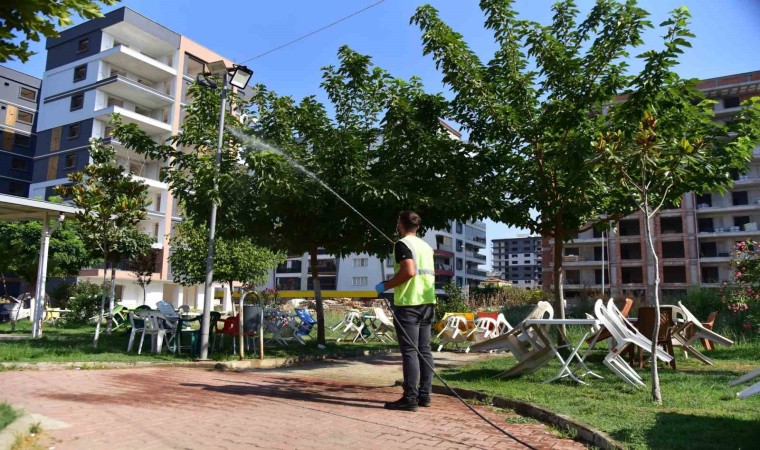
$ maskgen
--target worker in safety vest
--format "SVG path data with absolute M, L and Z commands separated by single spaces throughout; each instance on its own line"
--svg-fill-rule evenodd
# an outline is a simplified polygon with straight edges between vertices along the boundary
M 413 211 L 404 211 L 399 214 L 396 228 L 401 239 L 394 244 L 394 261 L 395 275 L 387 281 L 376 284 L 376 291 L 380 296 L 385 290 L 393 289 L 393 317 L 403 362 L 403 396 L 399 401 L 385 403 L 385 409 L 416 411 L 419 406 L 428 407 L 431 403 L 430 399 L 434 364 L 431 349 L 431 329 L 435 316 L 435 278 L 433 252 L 432 248 L 415 234 L 421 223 L 421 217 Z

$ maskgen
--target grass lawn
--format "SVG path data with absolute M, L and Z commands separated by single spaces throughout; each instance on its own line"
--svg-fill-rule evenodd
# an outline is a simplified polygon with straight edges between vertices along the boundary
M 18 411 L 12 408 L 9 404 L 5 403 L 0 403 L 0 430 L 2 430 L 15 420 L 19 415 Z
M 149 342 L 145 342 L 142 355 L 136 355 L 139 336 L 132 353 L 126 352 L 129 337 L 129 333 L 119 330 L 110 335 L 101 332 L 98 349 L 93 349 L 94 326 L 47 326 L 43 330 L 42 339 L 4 340 L 0 337 L 0 361 L 8 363 L 49 362 L 133 362 L 138 361 L 171 362 L 188 361 L 192 359 L 188 352 L 176 356 L 165 351 L 161 355 L 149 352 Z M 334 354 L 346 356 L 356 355 L 368 350 L 396 348 L 396 344 L 382 344 L 378 342 L 352 344 L 343 342 L 335 343 L 338 334 L 327 329 L 327 349 L 318 349 L 315 339 L 308 340 L 306 345 L 292 343 L 287 346 L 269 345 L 265 343 L 265 357 L 274 358 L 295 357 L 305 355 Z M 228 335 L 225 339 L 225 350 L 214 350 L 211 356 L 214 360 L 237 360 L 237 356 L 232 354 L 232 341 Z M 31 332 L 31 322 L 22 321 L 17 324 L 16 334 L 29 336 Z M 0 335 L 10 334 L 10 324 L 0 324 Z M 328 326 L 340 320 L 327 317 Z M 249 358 L 254 357 L 250 352 L 245 352 Z M 313 329 L 311 335 L 316 337 L 316 329 Z
M 589 385 L 583 386 L 564 380 L 548 384 L 544 383 L 555 376 L 561 365 L 555 360 L 532 375 L 506 380 L 495 380 L 491 378 L 511 367 L 515 361 L 510 357 L 495 357 L 488 361 L 445 371 L 442 375 L 453 386 L 477 390 L 538 405 L 588 424 L 607 433 L 630 449 L 754 449 L 760 447 L 760 395 L 739 401 L 735 393 L 743 388 L 728 388 L 727 382 L 760 365 L 760 342 L 742 343 L 730 348 L 721 347 L 706 353 L 715 360 L 715 366 L 707 366 L 692 358 L 684 359 L 676 348 L 678 371 L 663 367 L 660 371 L 663 406 L 658 406 L 650 401 L 650 388 L 639 390 L 629 387 L 601 363 L 607 352 L 599 351 L 589 356 L 589 367 L 605 379 L 589 379 Z M 647 386 L 651 386 L 648 367 L 640 371 Z

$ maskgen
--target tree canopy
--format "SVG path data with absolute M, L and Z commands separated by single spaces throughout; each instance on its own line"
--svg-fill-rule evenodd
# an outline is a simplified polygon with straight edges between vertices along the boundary
M 78 15 L 85 19 L 91 19 L 103 17 L 100 4 L 107 6 L 115 4 L 120 0 L 4 0 L 0 5 L 0 21 L 2 25 L 0 29 L 0 64 L 15 58 L 25 63 L 34 53 L 29 48 L 29 41 L 40 42 L 42 38 L 54 38 L 59 36 L 56 27 L 66 27 L 73 24 L 72 15 Z

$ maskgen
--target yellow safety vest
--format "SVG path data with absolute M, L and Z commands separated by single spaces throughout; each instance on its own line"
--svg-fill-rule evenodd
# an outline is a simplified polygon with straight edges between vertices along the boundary
M 425 242 L 421 239 L 415 236 L 407 236 L 400 240 L 410 249 L 416 266 L 417 272 L 410 280 L 394 288 L 394 306 L 410 306 L 436 303 L 435 286 L 435 276 L 433 252 L 432 248 Z M 396 262 L 395 253 L 395 245 L 394 248 L 394 268 L 397 274 L 401 266 Z

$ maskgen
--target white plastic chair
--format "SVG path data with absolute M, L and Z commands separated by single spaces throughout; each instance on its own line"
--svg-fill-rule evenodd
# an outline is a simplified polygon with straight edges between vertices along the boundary
M 161 353 L 163 346 L 166 346 L 167 350 L 171 350 L 169 343 L 172 335 L 173 329 L 164 327 L 167 322 L 166 316 L 159 312 L 151 312 L 146 319 L 145 326 L 140 339 L 140 343 L 138 349 L 138 354 L 140 354 L 143 346 L 144 339 L 146 334 L 151 336 L 151 339 L 155 339 L 155 346 L 154 348 L 157 353 Z
M 696 349 L 693 345 L 696 340 L 701 339 L 705 339 L 720 345 L 729 346 L 733 346 L 733 341 L 704 327 L 700 321 L 679 301 L 677 307 L 672 307 L 676 315 L 680 316 L 683 320 L 676 329 L 673 334 L 674 345 L 681 347 L 687 355 L 691 355 L 708 365 L 713 365 L 713 361 Z M 687 331 L 690 327 L 694 332 L 689 338 L 687 335 Z
M 496 318 L 497 326 L 497 335 L 503 334 L 513 329 L 513 328 L 502 313 L 499 313 L 497 319 Z
M 444 326 L 437 336 L 439 342 L 438 353 L 442 350 L 444 346 L 451 344 L 458 345 L 467 342 L 467 336 L 463 330 L 467 330 L 467 321 L 463 316 L 457 315 L 452 315 L 447 318 Z
M 739 384 L 745 383 L 760 376 L 760 368 L 757 369 L 742 376 L 730 382 L 728 386 L 735 386 Z M 760 382 L 758 382 L 737 393 L 737 395 L 740 399 L 744 399 L 748 397 L 753 395 L 760 394 Z
M 392 333 L 395 333 L 395 326 L 382 307 L 374 307 L 374 313 L 375 317 L 378 322 L 378 324 L 374 331 L 374 335 L 378 337 L 379 340 L 388 339 L 392 342 L 396 339 L 394 339 Z
M 652 342 L 626 320 L 610 298 L 606 308 L 601 300 L 596 300 L 595 309 L 596 316 L 608 330 L 613 338 L 613 345 L 604 360 L 604 364 L 625 381 L 635 387 L 645 387 L 643 380 L 627 362 L 620 356 L 629 346 L 637 346 L 646 352 L 651 352 Z M 669 363 L 673 357 L 658 347 L 655 352 L 655 357 Z
M 537 319 L 552 319 L 554 311 L 550 303 L 541 300 L 536 306 L 520 324 L 512 328 L 504 318 L 504 321 L 509 328 L 506 332 L 485 341 L 473 344 L 470 348 L 471 351 L 504 351 L 513 348 L 520 354 L 526 354 L 531 350 L 523 344 L 530 342 L 531 338 L 535 337 L 533 330 L 528 329 L 526 336 L 523 331 L 522 324 L 524 320 Z M 519 341 L 519 346 L 515 341 Z
M 356 311 L 348 311 L 342 321 L 343 327 L 341 333 L 343 334 L 335 342 L 339 342 L 347 336 L 354 335 L 352 341 L 354 344 L 359 338 L 366 343 L 367 342 L 364 336 L 363 331 L 364 327 L 365 327 L 360 314 Z
M 146 328 L 146 325 L 148 321 L 148 318 L 139 315 L 134 312 L 129 312 L 128 317 L 131 327 L 131 331 L 128 343 L 127 352 L 131 352 L 137 334 L 143 334 Z
M 466 336 L 467 341 L 471 343 L 465 351 L 469 353 L 471 344 L 485 341 L 499 335 L 498 328 L 498 321 L 490 317 L 481 317 L 476 320 L 475 327 Z

